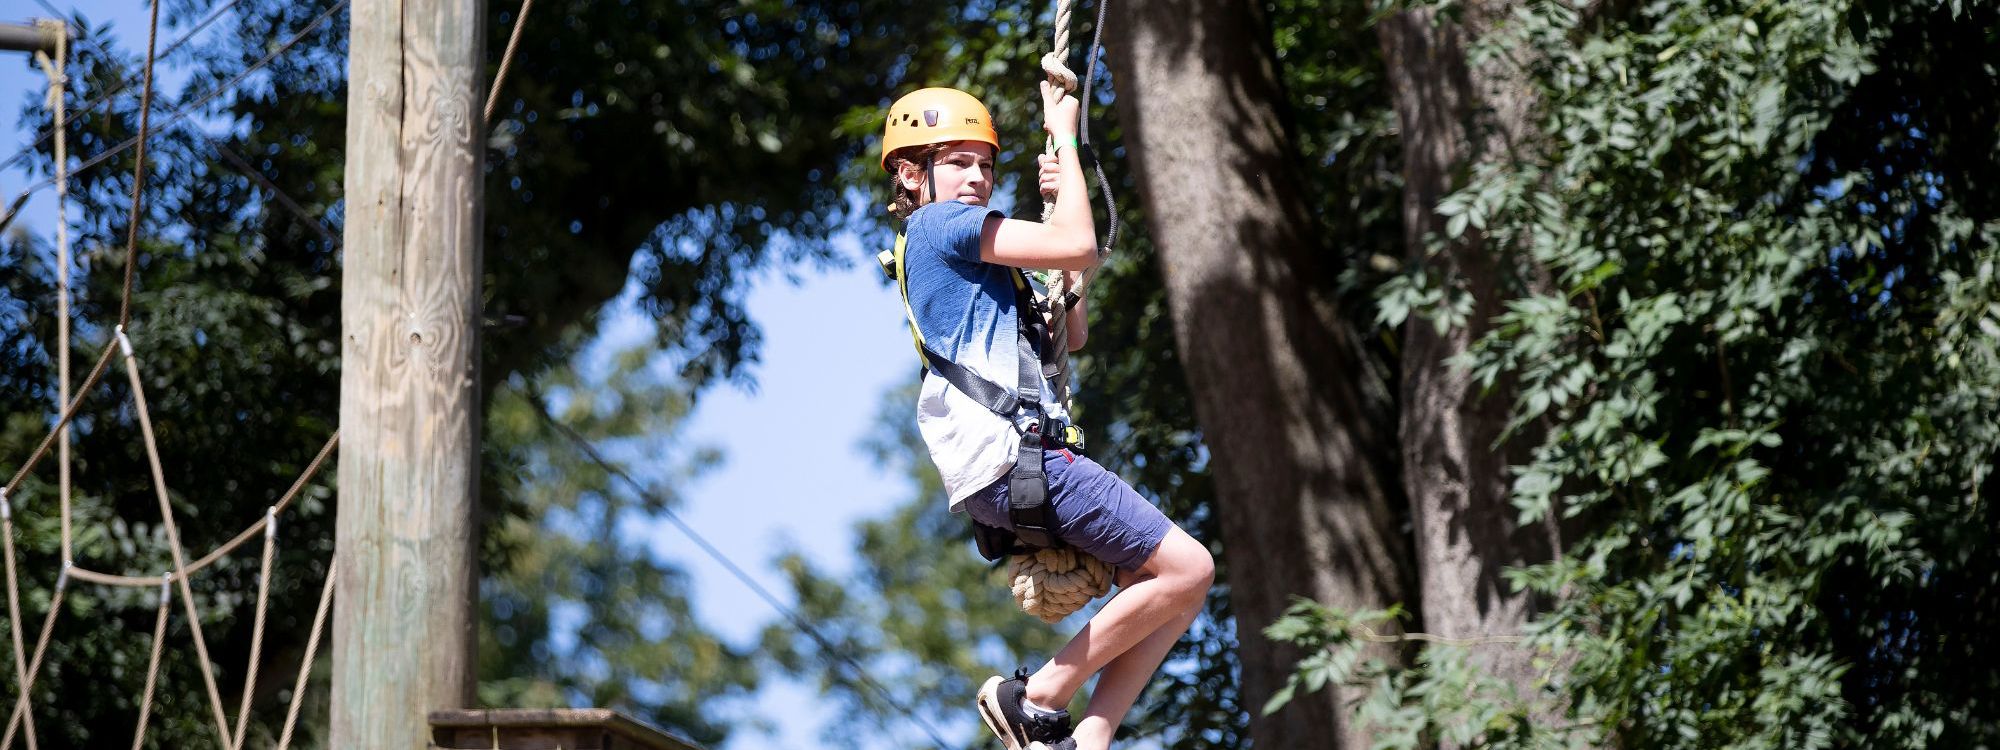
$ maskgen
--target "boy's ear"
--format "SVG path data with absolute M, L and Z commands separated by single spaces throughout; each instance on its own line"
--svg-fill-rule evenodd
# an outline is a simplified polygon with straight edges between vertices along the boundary
M 898 181 L 906 190 L 915 191 L 922 187 L 923 171 L 912 162 L 905 160 L 898 163 Z

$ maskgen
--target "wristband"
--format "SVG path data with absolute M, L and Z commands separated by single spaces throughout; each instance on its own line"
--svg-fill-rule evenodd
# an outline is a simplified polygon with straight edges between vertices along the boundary
M 1053 136 L 1051 137 L 1057 149 L 1067 146 L 1073 149 L 1078 149 L 1078 141 L 1075 135 L 1064 135 L 1062 136 Z

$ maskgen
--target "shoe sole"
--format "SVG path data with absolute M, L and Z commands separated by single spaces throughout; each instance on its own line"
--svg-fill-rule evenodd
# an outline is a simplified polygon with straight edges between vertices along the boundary
M 1004 680 L 998 676 L 992 676 L 983 684 L 978 694 L 977 706 L 982 719 L 987 726 L 1001 741 L 1007 750 L 1026 750 L 1026 738 L 1017 736 L 1010 732 L 1006 720 L 998 705 L 998 688 Z

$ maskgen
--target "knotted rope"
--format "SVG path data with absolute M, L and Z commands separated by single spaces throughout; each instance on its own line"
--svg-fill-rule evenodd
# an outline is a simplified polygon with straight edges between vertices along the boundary
M 1043 549 L 1013 556 L 1010 568 L 1011 588 L 1014 598 L 1023 611 L 1050 624 L 1057 622 L 1085 606 L 1092 600 L 1109 593 L 1114 577 L 1111 567 L 1100 559 L 1071 548 Z
M 1107 229 L 1104 242 L 1098 249 L 1098 262 L 1083 272 L 1072 287 L 1066 272 L 1051 272 L 1044 278 L 1048 293 L 1042 301 L 1049 317 L 1053 346 L 1052 359 L 1045 364 L 1058 401 L 1068 407 L 1070 399 L 1066 319 L 1071 305 L 1081 301 L 1085 289 L 1095 277 L 1115 245 L 1119 229 L 1119 215 L 1112 189 L 1101 163 L 1094 160 L 1090 164 L 1105 202 Z M 1083 89 L 1078 127 L 1078 159 L 1091 147 L 1088 108 L 1093 98 L 1092 92 L 1102 40 L 1108 0 L 1098 0 L 1092 40 L 1087 53 L 1087 69 L 1082 81 Z M 1072 0 L 1060 0 L 1057 12 L 1056 51 L 1044 56 L 1043 66 L 1052 81 L 1062 76 L 1071 81 L 1076 79 L 1060 61 L 1068 46 L 1068 29 Z M 1044 222 L 1049 219 L 1054 204 L 1045 197 Z M 1054 152 L 1052 139 L 1049 153 Z
M 1009 567 L 1013 597 L 1023 611 L 1052 625 L 1109 592 L 1115 577 L 1114 570 L 1100 559 L 1072 548 L 1039 550 L 1013 556 Z M 1067 274 L 1057 271 L 1049 284 L 1050 340 L 1047 344 L 1056 363 L 1054 395 L 1067 407 L 1067 356 L 1066 305 L 1061 302 L 1068 296 Z M 1074 0 L 1057 0 L 1052 49 L 1041 58 L 1041 65 L 1050 82 L 1074 93 L 1079 79 L 1066 63 Z M 1044 194 L 1043 222 L 1052 218 L 1055 202 Z M 1052 136 L 1045 141 L 1045 153 L 1054 156 L 1058 148 Z

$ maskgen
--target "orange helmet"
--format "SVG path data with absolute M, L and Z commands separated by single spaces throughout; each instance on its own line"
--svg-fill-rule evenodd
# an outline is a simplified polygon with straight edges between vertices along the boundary
M 901 97 L 890 108 L 883 136 L 881 166 L 888 172 L 887 160 L 896 150 L 908 147 L 967 140 L 987 143 L 999 150 L 998 137 L 989 112 L 977 98 L 956 89 L 936 87 L 917 90 Z

